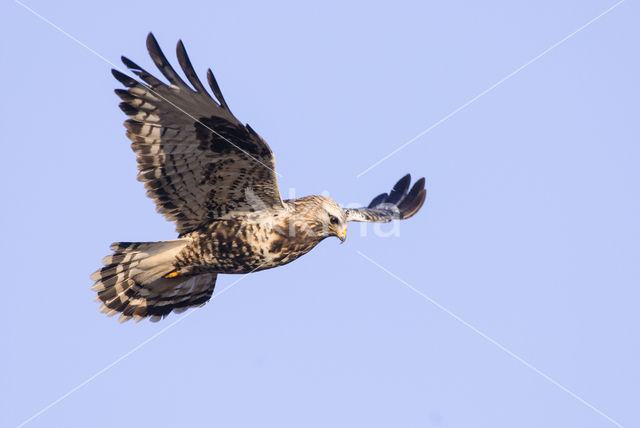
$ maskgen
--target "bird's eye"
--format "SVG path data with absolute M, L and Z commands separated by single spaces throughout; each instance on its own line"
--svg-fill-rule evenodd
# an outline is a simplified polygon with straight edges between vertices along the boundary
M 331 224 L 336 225 L 339 223 L 338 219 L 336 217 L 332 216 L 331 216 L 330 220 Z

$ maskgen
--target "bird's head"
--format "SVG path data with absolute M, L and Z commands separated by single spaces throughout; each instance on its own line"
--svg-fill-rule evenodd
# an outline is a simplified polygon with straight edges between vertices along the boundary
M 335 236 L 344 242 L 347 234 L 347 221 L 345 211 L 335 201 L 330 198 L 322 196 L 311 196 L 302 198 L 296 200 L 296 215 L 303 218 L 306 225 L 310 228 L 314 235 L 322 239 L 331 236 Z
M 343 209 L 336 202 L 329 198 L 324 198 L 327 200 L 323 202 L 323 210 L 322 214 L 323 226 L 326 226 L 326 236 L 335 236 L 339 238 L 342 244 L 346 240 L 347 232 L 347 224 L 346 215 Z

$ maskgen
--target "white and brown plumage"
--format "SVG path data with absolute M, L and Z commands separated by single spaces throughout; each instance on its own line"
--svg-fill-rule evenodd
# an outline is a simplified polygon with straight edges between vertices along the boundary
M 139 243 L 123 242 L 111 244 L 112 254 L 103 259 L 104 266 L 90 277 L 96 282 L 92 288 L 102 303 L 101 310 L 109 315 L 120 313 L 120 320 L 151 318 L 157 321 L 173 311 L 179 312 L 206 303 L 212 295 L 218 273 L 247 273 L 287 264 L 305 254 L 326 237 L 335 236 L 344 242 L 348 221 L 381 222 L 409 218 L 419 210 L 425 199 L 424 179 L 420 179 L 409 189 L 410 175 L 401 178 L 391 192 L 378 195 L 366 208 L 344 209 L 331 199 L 323 196 L 310 196 L 292 200 L 282 200 L 277 184 L 274 156 L 266 142 L 248 125 L 244 125 L 231 113 L 211 71 L 207 71 L 207 79 L 215 99 L 209 94 L 195 73 L 182 43 L 177 44 L 177 58 L 190 86 L 173 69 L 160 49 L 153 35 L 149 33 L 147 45 L 151 58 L 169 83 L 165 84 L 123 56 L 122 61 L 142 82 L 113 70 L 113 75 L 128 89 L 117 89 L 116 93 L 122 100 L 120 107 L 130 118 L 124 123 L 140 168 L 138 179 L 144 183 L 148 195 L 155 201 L 158 211 L 175 223 L 179 240 Z

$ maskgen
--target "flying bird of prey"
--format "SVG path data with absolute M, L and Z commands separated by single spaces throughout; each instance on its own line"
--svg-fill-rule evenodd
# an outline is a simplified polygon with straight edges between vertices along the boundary
M 379 194 L 366 208 L 344 209 L 327 196 L 310 196 L 289 200 L 282 200 L 277 183 L 274 155 L 265 141 L 248 125 L 243 125 L 231 112 L 211 71 L 206 74 L 213 98 L 196 75 L 181 40 L 177 45 L 177 59 L 190 85 L 181 78 L 167 60 L 153 35 L 148 34 L 147 47 L 151 58 L 169 84 L 164 83 L 125 57 L 121 60 L 140 80 L 132 78 L 114 69 L 111 73 L 127 88 L 114 91 L 122 100 L 119 106 L 129 118 L 124 123 L 138 162 L 138 180 L 143 182 L 158 211 L 175 224 L 179 239 L 159 242 L 119 242 L 111 245 L 112 254 L 103 259 L 103 267 L 91 276 L 95 283 L 92 288 L 102 303 L 100 310 L 108 315 L 120 314 L 120 321 L 150 317 L 154 322 L 174 311 L 181 312 L 192 306 L 201 306 L 211 298 L 218 274 L 243 274 L 284 265 L 307 253 L 326 237 L 334 236 L 345 242 L 348 221 L 383 222 L 412 217 L 423 205 L 426 195 L 423 177 L 410 188 L 410 174 L 401 178 L 389 193 Z

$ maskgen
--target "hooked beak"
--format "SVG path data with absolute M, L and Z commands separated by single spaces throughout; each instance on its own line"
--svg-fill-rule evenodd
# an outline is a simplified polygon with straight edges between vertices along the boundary
M 341 240 L 341 244 L 345 242 L 347 234 L 347 229 L 345 228 L 342 233 L 338 233 L 337 235 L 340 240 Z
M 329 229 L 333 231 L 338 238 L 340 239 L 341 243 L 344 243 L 346 239 L 347 234 L 347 230 L 345 226 L 345 229 L 341 232 L 340 232 L 335 228 L 329 225 Z

